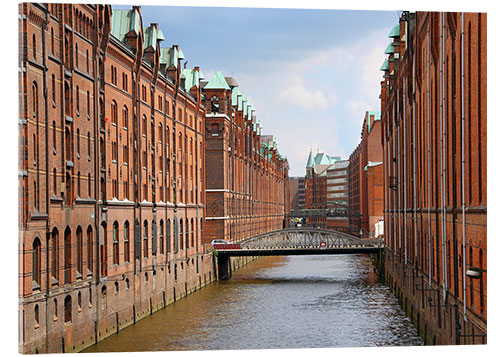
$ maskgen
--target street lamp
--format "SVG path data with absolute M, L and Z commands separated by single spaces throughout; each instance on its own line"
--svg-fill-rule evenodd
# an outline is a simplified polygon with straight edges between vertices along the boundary
M 471 266 L 466 272 L 466 276 L 473 279 L 478 279 L 482 277 L 482 273 L 487 271 L 487 270 Z

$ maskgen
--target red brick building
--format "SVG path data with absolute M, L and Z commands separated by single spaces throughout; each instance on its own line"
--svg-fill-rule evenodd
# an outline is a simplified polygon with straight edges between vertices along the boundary
M 205 220 L 207 208 L 204 187 L 229 189 L 228 169 L 215 176 L 207 169 L 206 146 L 214 128 L 212 117 L 206 126 L 205 115 L 211 111 L 203 97 L 210 88 L 202 89 L 203 75 L 198 67 L 184 68 L 184 54 L 177 45 L 163 46 L 165 38 L 157 23 L 143 24 L 140 6 L 127 10 L 113 10 L 107 5 L 49 4 L 20 4 L 19 85 L 20 89 L 19 154 L 19 291 L 20 351 L 26 353 L 49 352 L 76 352 L 110 335 L 210 282 L 215 278 Z M 260 231 L 282 226 L 283 212 L 289 208 L 287 165 L 274 148 L 264 148 L 256 132 L 249 130 L 248 155 L 243 157 L 241 136 L 233 136 L 239 140 L 224 145 L 234 153 L 231 169 L 239 172 L 232 184 L 230 217 L 237 211 L 239 222 L 260 217 L 255 226 L 248 225 L 235 237 L 243 237 L 252 229 Z M 249 192 L 235 185 L 252 183 L 252 200 L 236 204 Z M 252 207 L 252 216 L 246 217 L 244 207 Z M 234 110 L 235 115 L 242 120 L 241 111 Z M 249 180 L 248 170 L 253 172 L 253 181 Z M 225 229 L 217 238 L 226 238 Z M 229 127 L 217 127 L 229 131 Z
M 203 83 L 204 103 L 207 109 L 206 142 L 207 207 L 206 226 L 204 238 L 207 243 L 214 239 L 223 237 L 229 241 L 238 241 L 268 231 L 281 229 L 285 227 L 284 214 L 289 211 L 288 162 L 279 154 L 275 137 L 261 135 L 262 126 L 256 116 L 254 108 L 244 95 L 234 78 L 225 77 L 218 70 L 207 83 Z
M 306 209 L 327 209 L 327 171 L 336 161 L 340 160 L 340 157 L 332 157 L 318 150 L 317 154 L 313 158 L 312 150 L 311 148 L 306 166 L 305 185 L 305 201 Z M 327 223 L 326 216 L 312 216 L 306 218 L 306 224 L 309 226 L 319 228 L 327 228 Z
M 487 232 L 486 107 L 487 89 L 486 36 L 487 21 L 485 13 L 451 13 L 405 12 L 389 35 L 391 42 L 385 51 L 388 56 L 381 69 L 384 73 L 384 80 L 381 84 L 382 118 L 382 142 L 384 149 L 384 181 L 386 262 L 385 267 L 387 279 L 400 298 L 406 311 L 429 344 L 461 344 L 486 343 L 487 303 Z M 471 278 L 468 270 L 480 271 L 479 278 Z
M 383 218 L 381 213 L 383 209 L 383 196 L 381 193 L 383 178 L 379 176 L 379 165 L 383 165 L 383 154 L 381 140 L 381 131 L 380 112 L 376 111 L 367 111 L 362 125 L 361 138 L 360 142 L 349 158 L 349 205 L 351 213 L 349 220 L 349 228 L 352 234 L 361 235 L 364 237 L 372 237 L 374 234 L 374 226 L 379 220 Z

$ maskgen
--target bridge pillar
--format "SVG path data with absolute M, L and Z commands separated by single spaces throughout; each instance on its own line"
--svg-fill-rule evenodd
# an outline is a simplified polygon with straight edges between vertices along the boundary
M 223 255 L 219 254 L 215 259 L 216 259 L 217 272 L 217 276 L 218 280 L 226 280 L 230 278 L 232 273 L 232 271 L 230 261 L 230 257 Z

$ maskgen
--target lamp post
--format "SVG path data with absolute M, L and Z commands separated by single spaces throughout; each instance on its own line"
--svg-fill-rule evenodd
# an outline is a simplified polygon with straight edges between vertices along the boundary
M 483 269 L 471 266 L 466 272 L 466 276 L 473 279 L 478 279 L 482 277 L 482 273 L 488 271 L 485 269 Z

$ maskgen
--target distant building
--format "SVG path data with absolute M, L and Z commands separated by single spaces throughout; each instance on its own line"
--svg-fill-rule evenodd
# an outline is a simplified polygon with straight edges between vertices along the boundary
M 327 170 L 336 162 L 340 160 L 340 157 L 332 157 L 318 150 L 317 154 L 313 157 L 312 151 L 311 149 L 306 166 L 305 189 L 305 208 L 310 209 L 327 209 Z M 325 228 L 327 227 L 326 217 L 321 217 L 317 216 L 307 218 L 307 225 L 316 227 Z
M 305 206 L 305 181 L 304 177 L 290 177 L 290 193 L 291 209 L 301 208 Z
M 327 208 L 330 209 L 346 213 L 346 216 L 339 216 L 327 217 L 327 228 L 330 229 L 348 232 L 349 230 L 349 221 L 347 213 L 349 197 L 348 174 L 349 160 L 341 160 L 334 163 L 327 171 L 327 179 L 326 183 L 327 187 Z
M 374 236 L 375 228 L 374 224 L 383 217 L 383 155 L 381 137 L 381 115 L 379 111 L 367 111 L 362 125 L 361 140 L 359 144 L 350 156 L 348 173 L 349 177 L 349 207 L 351 214 L 349 221 L 349 229 L 352 234 L 359 234 L 365 237 L 370 237 Z

